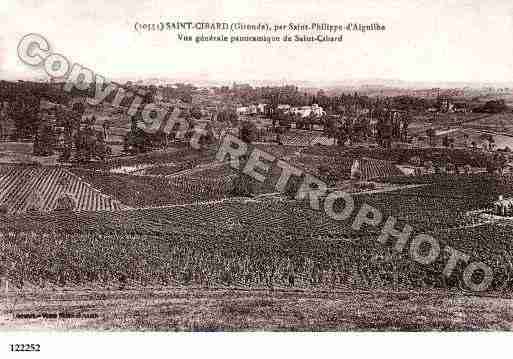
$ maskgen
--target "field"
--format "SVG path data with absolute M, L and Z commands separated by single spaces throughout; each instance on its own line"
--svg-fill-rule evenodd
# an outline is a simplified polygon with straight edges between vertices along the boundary
M 157 176 L 122 174 L 117 174 L 93 171 L 76 168 L 69 170 L 87 181 L 104 193 L 108 194 L 128 206 L 137 208 L 144 207 L 152 207 L 189 204 L 198 202 L 217 201 L 234 196 L 232 180 L 238 176 L 227 164 L 217 166 L 189 169 Z M 254 195 L 275 192 L 273 188 L 266 184 L 254 183 L 252 186 Z
M 313 131 L 290 129 L 284 134 L 280 134 L 280 140 L 283 145 L 288 146 L 300 147 L 305 146 L 315 145 L 317 143 L 325 144 L 325 145 L 334 143 L 333 141 L 324 136 L 323 131 Z M 257 131 L 255 142 L 275 142 L 277 138 L 276 133 L 268 129 Z
M 513 134 L 513 113 L 503 113 L 499 114 L 496 114 L 474 121 L 463 124 L 463 128 L 470 128 L 486 130 L 490 130 L 496 132 Z
M 409 133 L 416 135 L 426 135 L 426 130 L 431 127 L 438 129 L 444 129 L 452 127 L 460 127 L 469 124 L 471 124 L 475 121 L 486 121 L 494 115 L 478 113 L 438 113 L 436 116 L 432 114 L 425 114 L 414 117 L 412 122 L 409 127 Z
M 104 163 L 92 163 L 88 165 L 82 166 L 82 168 L 104 171 L 109 171 L 120 168 L 127 167 L 134 168 L 138 166 L 149 165 L 153 167 L 168 165 L 170 169 L 162 174 L 168 174 L 185 169 L 191 168 L 198 164 L 212 162 L 215 158 L 216 151 L 212 148 L 199 151 L 183 146 L 176 146 L 162 150 L 145 153 L 127 157 L 114 158 Z M 170 168 L 176 167 L 174 170 Z
M 378 178 L 394 185 L 423 185 L 418 187 L 401 187 L 395 191 L 353 194 L 356 210 L 347 221 L 334 221 L 324 214 L 286 196 L 257 196 L 275 191 L 270 182 L 255 187 L 256 197 L 232 197 L 231 192 L 235 172 L 226 164 L 215 162 L 215 150 L 196 151 L 178 148 L 114 160 L 103 165 L 66 169 L 80 180 L 132 209 L 110 212 L 31 213 L 0 216 L 0 277 L 10 290 L 3 293 L 6 305 L 0 312 L 0 327 L 36 327 L 46 325 L 54 329 L 229 330 L 429 330 L 511 329 L 511 316 L 507 310 L 513 285 L 513 244 L 510 236 L 513 221 L 487 222 L 474 213 L 486 210 L 499 194 L 513 195 L 511 178 L 482 174 L 465 175 L 443 174 L 403 177 L 394 164 L 409 162 L 415 155 L 423 161 L 444 159 L 459 164 L 484 165 L 487 159 L 485 154 L 457 149 L 415 149 L 339 148 L 316 146 L 306 148 L 260 144 L 260 148 L 314 174 L 322 163 L 345 177 L 355 159 L 360 159 L 364 178 Z M 486 293 L 472 296 L 462 279 L 463 265 L 458 265 L 450 278 L 441 274 L 449 254 L 443 253 L 432 265 L 424 266 L 411 260 L 408 251 L 397 253 L 390 245 L 377 242 L 382 226 L 367 226 L 357 231 L 350 226 L 363 203 L 379 208 L 383 215 L 397 218 L 396 229 L 410 224 L 416 233 L 427 233 L 438 239 L 442 247 L 448 245 L 490 265 L 494 272 L 494 281 Z M 30 319 L 42 313 L 95 315 L 88 319 Z M 138 173 L 112 173 L 116 169 L 132 166 Z M 342 203 L 335 202 L 335 211 L 340 210 Z
M 52 165 L 56 163 L 58 155 L 43 157 L 33 156 L 33 144 L 26 142 L 0 142 L 0 164 L 10 164 L 14 163 L 33 164 L 39 164 Z
M 513 265 L 511 235 L 511 224 L 484 224 L 474 228 L 464 211 L 483 207 L 494 193 L 513 190 L 493 177 L 473 176 L 458 180 L 440 177 L 415 179 L 419 183 L 437 181 L 436 185 L 379 194 L 357 196 L 357 203 L 367 202 L 399 218 L 398 229 L 405 222 L 478 259 L 487 261 L 497 271 L 492 290 L 482 295 L 469 294 L 457 276 L 446 278 L 441 277 L 441 262 L 426 268 L 376 242 L 379 229 L 370 227 L 360 231 L 349 229 L 346 222 L 335 222 L 299 203 L 269 202 L 237 202 L 106 213 L 84 213 L 4 218 L 0 274 L 9 280 L 9 293 L 1 293 L 0 328 L 32 329 L 167 330 L 203 331 L 239 330 L 511 330 L 513 316 L 510 312 Z M 396 182 L 413 183 L 414 179 L 401 177 Z M 470 192 L 475 194 L 475 201 L 466 201 Z M 37 226 L 41 233 L 30 233 Z
M 104 193 L 108 194 L 131 207 L 150 207 L 220 200 L 232 196 L 232 181 L 238 174 L 228 164 L 215 161 L 216 150 L 211 148 L 205 151 L 199 151 L 188 149 L 174 149 L 111 161 L 103 166 L 95 164 L 87 168 L 72 167 L 70 171 Z M 323 161 L 337 171 L 341 179 L 348 178 L 353 160 L 357 158 L 356 154 L 349 158 L 343 158 L 330 154 L 322 158 L 302 153 L 304 149 L 293 146 L 284 146 L 268 144 L 260 144 L 255 146 L 312 174 L 317 174 L 319 165 Z M 397 169 L 390 171 L 391 165 L 381 172 L 382 161 L 362 161 L 364 177 L 383 177 L 400 174 Z M 253 193 L 257 195 L 275 192 L 274 183 L 280 175 L 279 171 L 272 173 L 264 185 L 252 180 Z M 127 174 L 117 170 L 127 168 Z
M 318 156 L 325 159 L 334 158 L 342 161 L 348 158 L 360 158 L 365 157 L 377 160 L 388 161 L 397 164 L 409 164 L 414 157 L 418 158 L 423 165 L 428 161 L 435 163 L 440 162 L 451 163 L 458 166 L 468 165 L 479 168 L 485 168 L 490 161 L 492 154 L 477 150 L 472 150 L 460 148 L 446 148 L 400 147 L 389 149 L 367 147 L 347 148 L 317 146 L 304 149 L 301 153 L 304 156 Z
M 4 211 L 11 216 L 34 210 L 48 212 L 54 211 L 62 197 L 68 197 L 72 199 L 74 209 L 78 211 L 100 211 L 119 210 L 126 207 L 116 200 L 91 187 L 89 183 L 85 182 L 80 178 L 64 168 L 56 167 L 38 166 L 0 165 L 0 203 Z
M 306 208 L 303 203 L 278 200 L 256 200 L 245 203 L 238 201 L 105 213 L 76 213 L 3 218 L 4 238 L 0 273 L 4 273 L 16 287 L 22 288 L 26 285 L 48 286 L 84 285 L 91 283 L 122 286 L 137 283 L 143 285 L 182 285 L 256 287 L 285 287 L 310 289 L 371 288 L 405 289 L 426 288 L 465 289 L 459 277 L 445 278 L 441 273 L 446 259 L 445 255 L 430 266 L 422 266 L 410 260 L 407 253 L 397 253 L 376 241 L 381 228 L 368 226 L 356 231 L 350 227 L 355 214 L 349 221 L 339 222 L 330 219 L 320 212 Z M 447 244 L 489 264 L 497 274 L 491 290 L 495 292 L 508 292 L 513 284 L 510 232 L 511 224 L 475 224 L 473 217 L 467 215 L 467 211 L 485 208 L 498 192 L 513 192 L 510 184 L 485 176 L 462 176 L 457 183 L 454 178 L 440 176 L 435 184 L 383 193 L 356 195 L 356 209 L 363 203 L 371 204 L 387 215 L 397 218 L 396 229 L 410 223 L 418 233 L 430 233 L 443 244 Z M 37 233 L 30 233 L 37 227 Z

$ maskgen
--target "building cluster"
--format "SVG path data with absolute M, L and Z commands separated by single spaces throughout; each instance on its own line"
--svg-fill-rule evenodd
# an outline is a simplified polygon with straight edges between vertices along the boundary
M 255 104 L 247 106 L 240 106 L 236 108 L 236 111 L 238 115 L 260 115 L 265 114 L 268 105 L 264 103 L 258 103 L 260 104 Z
M 463 113 L 470 112 L 471 108 L 470 110 L 469 105 L 463 102 L 454 102 L 447 98 L 440 98 L 437 107 L 432 107 L 427 110 L 430 112 L 453 113 Z
M 310 106 L 306 106 L 294 107 L 287 105 L 281 105 L 277 107 L 284 106 L 280 108 L 283 109 L 285 113 L 289 113 L 294 115 L 298 115 L 303 118 L 311 116 L 321 117 L 320 116 L 326 115 L 326 113 L 322 107 L 317 104 L 313 104 Z
M 304 106 L 296 107 L 286 104 L 279 104 L 276 108 L 286 114 L 290 114 L 298 116 L 304 118 L 311 116 L 320 117 L 327 114 L 326 113 L 323 108 L 317 104 L 313 104 L 310 106 Z M 269 105 L 264 103 L 259 103 L 246 106 L 240 106 L 236 108 L 237 115 L 260 115 L 265 114 L 267 109 L 268 109 Z

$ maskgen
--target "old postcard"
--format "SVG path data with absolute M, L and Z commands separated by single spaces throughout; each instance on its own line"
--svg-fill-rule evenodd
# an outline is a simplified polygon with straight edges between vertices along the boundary
M 410 1 L 247 1 L 124 1 L 4 0 L 0 6 L 0 326 L 0 332 L 57 332 L 63 339 L 70 332 L 278 332 L 386 332 L 509 331 L 513 325 L 513 3 L 507 0 Z M 44 352 L 44 342 L 11 339 L 0 352 Z

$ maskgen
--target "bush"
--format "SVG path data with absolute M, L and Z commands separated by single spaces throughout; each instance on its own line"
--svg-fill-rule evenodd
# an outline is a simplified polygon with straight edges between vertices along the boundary
M 64 195 L 59 198 L 58 199 L 56 204 L 55 211 L 71 211 L 75 210 L 76 206 L 76 202 L 74 198 L 70 195 Z
M 412 157 L 409 160 L 410 163 L 416 166 L 420 166 L 421 165 L 421 161 L 420 157 L 416 156 Z
M 252 197 L 254 194 L 254 186 L 253 184 L 254 180 L 248 176 L 243 174 L 240 174 L 232 180 L 231 188 L 230 193 L 232 196 L 239 197 L 237 196 L 246 197 Z

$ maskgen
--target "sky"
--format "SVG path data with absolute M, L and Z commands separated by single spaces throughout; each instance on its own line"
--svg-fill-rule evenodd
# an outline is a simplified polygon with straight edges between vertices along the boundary
M 111 79 L 141 79 L 151 77 L 205 81 L 247 82 L 266 81 L 289 83 L 304 81 L 322 84 L 364 79 L 389 79 L 416 82 L 488 82 L 513 83 L 513 2 L 509 0 L 446 0 L 442 1 L 406 0 L 373 1 L 317 0 L 264 0 L 256 1 L 188 0 L 184 1 L 104 0 L 2 0 L 0 4 L 0 78 L 9 79 L 43 76 L 43 70 L 29 67 L 17 59 L 16 48 L 21 38 L 28 33 L 38 33 L 48 39 L 52 50 Z M 280 24 L 322 22 L 336 24 L 355 22 L 366 24 L 377 22 L 387 26 L 384 32 L 344 33 L 344 41 L 333 43 L 240 43 L 236 44 L 212 43 L 199 44 L 182 42 L 177 39 L 177 32 L 136 32 L 133 23 L 155 23 L 160 21 L 233 22 Z

